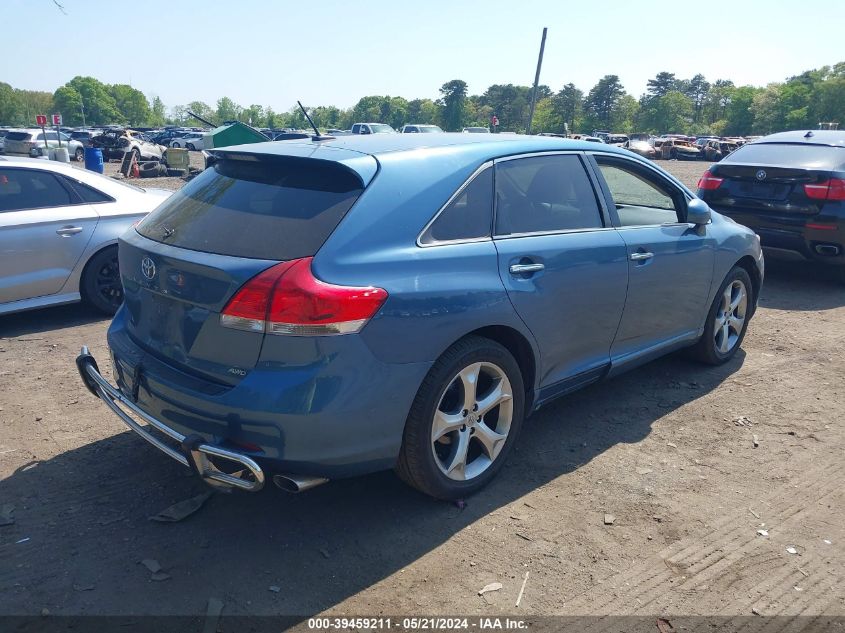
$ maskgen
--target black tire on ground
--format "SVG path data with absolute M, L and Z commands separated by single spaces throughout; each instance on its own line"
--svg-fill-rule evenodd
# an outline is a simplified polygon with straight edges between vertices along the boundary
M 195 151 L 195 148 L 193 144 L 189 143 L 185 146 L 187 147 L 185 148 L 191 151 Z
M 111 316 L 116 312 L 123 300 L 123 291 L 119 273 L 117 246 L 111 246 L 100 251 L 91 258 L 83 271 L 80 286 L 81 295 L 84 302 L 98 311 Z
M 160 167 L 159 163 L 155 162 L 145 162 L 140 164 L 140 178 L 152 178 L 160 176 Z
M 84 148 L 79 147 L 81 148 L 77 148 L 74 154 L 74 157 L 77 162 L 82 162 L 84 159 Z
M 748 272 L 740 266 L 734 266 L 729 272 L 719 289 L 708 312 L 704 332 L 700 340 L 690 350 L 692 356 L 701 362 L 713 365 L 720 365 L 732 359 L 741 346 L 752 314 L 755 303 L 754 290 Z M 746 302 L 741 329 L 729 350 L 725 352 L 719 350 L 717 344 L 717 317 L 725 313 L 725 305 L 724 298 L 727 289 L 736 284 L 741 284 L 746 294 Z M 738 310 L 731 310 L 730 315 L 736 315 Z
M 439 499 L 458 499 L 474 493 L 487 484 L 500 470 L 519 434 L 524 417 L 525 395 L 522 374 L 516 361 L 509 351 L 500 344 L 482 337 L 471 336 L 460 340 L 442 354 L 432 367 L 423 381 L 412 404 L 406 423 L 396 471 L 400 478 L 408 484 L 426 494 Z M 512 416 L 506 440 L 490 465 L 482 472 L 468 480 L 458 481 L 447 476 L 438 465 L 432 435 L 432 428 L 435 414 L 447 389 L 463 369 L 480 362 L 491 363 L 502 370 L 510 383 L 512 394 Z M 494 407 L 496 420 L 495 424 L 498 429 L 498 416 L 501 410 Z M 470 447 L 479 444 L 470 439 Z M 469 429 L 471 438 L 476 429 Z

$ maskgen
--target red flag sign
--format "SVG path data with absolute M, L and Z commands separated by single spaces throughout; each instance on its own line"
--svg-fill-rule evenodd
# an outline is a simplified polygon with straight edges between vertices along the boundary
M 47 125 L 47 116 L 42 114 L 38 114 L 40 115 L 36 115 L 36 121 L 37 125 L 42 127 Z

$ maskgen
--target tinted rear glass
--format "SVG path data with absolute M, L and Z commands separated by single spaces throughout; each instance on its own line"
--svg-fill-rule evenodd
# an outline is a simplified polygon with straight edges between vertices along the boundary
M 803 145 L 783 143 L 753 143 L 742 146 L 723 161 L 727 163 L 737 163 L 791 167 L 798 167 L 808 169 L 839 170 L 845 169 L 845 148 L 816 145 Z
M 26 132 L 9 132 L 6 137 L 8 140 L 17 141 L 27 141 L 31 139 L 32 135 Z
M 165 202 L 137 226 L 138 232 L 149 239 L 187 249 L 232 256 L 278 260 L 294 259 L 314 255 L 364 190 L 360 179 L 344 167 L 325 161 L 274 157 L 257 161 L 223 160 L 208 168 Z

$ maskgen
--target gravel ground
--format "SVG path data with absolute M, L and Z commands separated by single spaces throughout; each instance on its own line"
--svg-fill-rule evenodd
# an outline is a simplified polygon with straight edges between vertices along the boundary
M 224 615 L 325 613 L 372 616 L 390 614 L 651 615 L 845 615 L 845 527 L 842 520 L 845 435 L 840 419 L 845 406 L 845 288 L 812 268 L 770 263 L 760 305 L 742 350 L 729 364 L 716 368 L 697 365 L 676 354 L 572 395 L 542 409 L 529 419 L 514 453 L 496 481 L 462 507 L 425 498 L 401 484 L 391 472 L 331 483 L 294 497 L 270 487 L 258 494 L 218 494 L 182 523 L 158 523 L 147 519 L 168 506 L 205 490 L 186 470 L 139 439 L 82 387 L 72 361 L 83 343 L 104 360 L 106 322 L 78 305 L 0 317 L 0 508 L 15 521 L 0 528 L 0 614 L 116 614 L 130 622 L 139 614 L 204 615 L 210 597 L 224 602 Z M 692 187 L 706 164 L 660 162 Z M 497 581 L 502 589 L 478 596 L 479 589 Z M 164 577 L 138 563 L 155 559 Z

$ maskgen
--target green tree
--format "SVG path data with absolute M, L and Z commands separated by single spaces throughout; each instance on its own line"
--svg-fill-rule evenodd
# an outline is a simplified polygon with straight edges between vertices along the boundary
M 743 86 L 737 88 L 732 92 L 730 104 L 727 106 L 726 115 L 726 119 L 725 134 L 741 136 L 751 134 L 754 122 L 754 113 L 752 109 L 753 99 L 759 90 L 752 86 Z
M 489 87 L 485 93 L 480 96 L 479 101 L 481 105 L 490 106 L 490 115 L 495 115 L 499 121 L 499 131 L 519 131 L 523 130 L 527 120 L 531 91 L 531 87 L 508 84 L 494 84 Z M 484 124 L 489 124 L 489 120 Z
M 122 84 L 108 85 L 108 92 L 114 100 L 116 106 L 122 115 L 123 119 L 127 121 L 129 125 L 143 126 L 149 123 L 151 116 L 151 112 L 149 104 L 144 94 L 140 91 L 128 85 Z
M 68 125 L 79 125 L 82 121 L 82 112 L 80 108 L 84 107 L 84 116 L 86 124 L 93 125 L 123 124 L 126 120 L 118 108 L 106 85 L 92 77 L 76 76 L 64 86 L 73 89 L 79 97 L 78 102 L 72 93 L 66 91 L 57 97 L 58 89 L 54 95 L 56 108 L 62 114 L 65 121 Z
M 619 107 L 620 101 L 625 93 L 624 89 L 617 75 L 606 75 L 592 88 L 585 99 L 584 104 L 585 117 L 588 128 L 610 128 L 614 122 L 616 111 Z
M 664 72 L 657 73 L 654 79 L 647 80 L 647 94 L 651 97 L 664 97 L 669 91 L 676 90 L 676 85 L 677 81 L 674 73 Z
M 464 125 L 467 95 L 467 83 L 461 80 L 456 79 L 443 84 L 440 89 L 440 98 L 438 102 L 442 108 L 442 121 L 444 129 L 451 131 L 456 131 L 461 129 Z
M 166 122 L 166 109 L 164 104 L 158 96 L 155 96 L 152 102 L 150 113 L 150 125 L 158 127 L 163 126 Z
M 217 107 L 216 114 L 217 122 L 221 124 L 226 121 L 237 120 L 243 108 L 237 104 L 228 97 L 224 96 L 217 101 Z
M 698 124 L 702 119 L 702 113 L 710 88 L 710 84 L 702 74 L 696 74 L 693 78 L 686 83 L 685 88 L 682 92 L 691 100 L 693 109 L 693 121 Z
M 7 124 L 18 125 L 22 123 L 20 109 L 20 105 L 15 91 L 10 84 L 6 83 L 0 82 L 0 122 Z
M 77 126 L 81 124 L 83 119 L 82 112 L 83 102 L 81 94 L 74 88 L 68 85 L 65 85 L 58 88 L 54 93 L 53 98 L 56 110 L 62 114 L 64 123 L 71 126 Z M 95 123 L 94 119 L 90 119 L 86 116 L 85 123 Z
M 563 124 L 565 123 L 571 132 L 578 131 L 583 109 L 583 92 L 576 87 L 573 83 L 568 83 L 552 98 L 552 106 L 560 122 L 560 131 L 563 131 Z
M 773 83 L 754 94 L 749 109 L 753 117 L 752 131 L 757 134 L 767 134 L 785 129 L 785 109 L 781 97 L 782 85 Z
M 190 117 L 192 122 L 191 125 L 196 125 L 200 124 L 200 121 L 190 116 L 187 112 L 191 112 L 209 121 L 218 125 L 222 123 L 222 119 L 218 119 L 218 114 L 207 104 L 201 101 L 193 101 L 185 106 L 182 121 L 186 123 Z
M 435 124 L 440 120 L 440 113 L 437 105 L 430 99 L 414 99 L 408 102 L 407 111 L 408 123 Z

